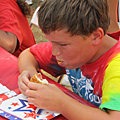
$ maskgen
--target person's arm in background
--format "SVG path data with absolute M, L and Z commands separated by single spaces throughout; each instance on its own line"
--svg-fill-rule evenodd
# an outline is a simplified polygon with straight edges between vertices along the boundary
M 14 53 L 21 45 L 21 41 L 22 43 L 24 39 L 25 39 L 23 35 L 24 31 L 21 30 L 20 26 L 21 24 L 25 24 L 22 20 L 18 20 L 21 19 L 23 16 L 23 19 L 26 23 L 26 16 L 29 15 L 30 15 L 30 9 L 29 5 L 24 1 L 22 0 L 19 0 L 15 1 L 11 1 L 14 3 L 7 3 L 7 1 L 3 2 L 3 1 L 0 2 L 0 6 L 3 6 L 0 9 L 1 12 L 0 17 L 0 47 L 4 48 L 6 50 L 11 53 Z M 16 15 L 18 14 L 19 16 Z M 15 6 L 12 6 L 13 5 Z
M 106 0 L 108 1 L 109 9 L 110 23 L 109 30 L 108 28 L 108 33 L 110 33 L 114 32 L 119 31 L 118 18 L 118 11 L 117 13 L 118 7 L 118 0 Z
M 12 53 L 15 51 L 17 44 L 17 38 L 15 34 L 14 36 L 14 34 L 9 32 L 5 32 L 1 30 L 0 31 L 0 46 L 9 52 Z

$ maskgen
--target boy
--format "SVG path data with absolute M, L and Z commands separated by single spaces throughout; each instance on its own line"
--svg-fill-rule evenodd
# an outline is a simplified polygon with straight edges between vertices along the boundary
M 46 37 L 50 42 L 46 43 L 41 43 L 30 48 L 26 50 L 20 55 L 18 64 L 20 73 L 18 85 L 22 93 L 28 97 L 28 101 L 34 104 L 38 107 L 45 109 L 59 112 L 67 118 L 67 119 L 72 120 L 118 120 L 120 116 L 120 87 L 119 89 L 120 81 L 120 42 L 107 35 L 106 33 L 108 29 L 109 25 L 108 7 L 107 0 L 45 0 L 41 5 L 38 13 L 38 17 L 39 25 Z M 43 69 L 51 74 L 55 76 L 65 73 L 65 68 L 68 75 L 71 85 L 74 92 L 100 108 L 100 109 L 90 107 L 82 104 L 71 98 L 65 94 L 59 89 L 54 85 L 50 84 L 47 86 L 29 82 L 29 80 L 39 69 Z

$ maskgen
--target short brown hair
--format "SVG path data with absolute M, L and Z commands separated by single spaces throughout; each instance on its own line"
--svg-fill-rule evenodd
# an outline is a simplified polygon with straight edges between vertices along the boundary
M 53 31 L 62 29 L 67 28 L 67 32 L 70 32 L 72 36 L 73 35 L 88 35 L 92 33 L 92 32 L 96 30 L 100 27 L 104 30 L 104 32 L 105 34 L 109 26 L 108 6 L 107 0 L 45 0 L 43 1 L 45 2 L 41 3 L 40 8 L 38 12 L 38 22 L 40 27 L 45 34 L 48 34 Z

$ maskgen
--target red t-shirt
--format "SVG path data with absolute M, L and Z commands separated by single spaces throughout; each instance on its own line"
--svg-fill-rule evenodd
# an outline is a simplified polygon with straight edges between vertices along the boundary
M 15 56 L 18 56 L 21 52 L 22 51 L 27 48 L 35 44 L 35 40 L 32 32 L 27 19 L 23 14 L 16 1 L 17 0 L 1 0 L 0 3 L 0 30 L 1 30 L 5 31 L 10 32 L 16 35 L 19 42 L 19 47 L 14 53 Z
M 109 36 L 117 40 L 119 40 L 120 35 L 120 31 L 116 31 L 118 32 L 108 33 L 107 33 Z
M 92 79 L 93 84 L 94 82 L 94 94 L 97 95 L 98 95 L 99 92 L 99 96 L 102 96 L 102 88 L 103 82 L 102 80 L 104 79 L 104 75 L 107 67 L 108 67 L 108 63 L 120 53 L 120 39 L 114 46 L 101 56 L 98 60 L 93 63 L 90 64 L 88 63 L 82 66 L 81 69 L 83 75 L 90 79 L 91 77 Z

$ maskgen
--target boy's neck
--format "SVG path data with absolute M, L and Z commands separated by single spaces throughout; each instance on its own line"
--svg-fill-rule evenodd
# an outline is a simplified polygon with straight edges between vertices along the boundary
M 102 40 L 98 47 L 97 48 L 96 53 L 92 59 L 91 63 L 96 61 L 97 60 L 105 53 L 113 47 L 118 41 L 107 35 L 105 35 Z

